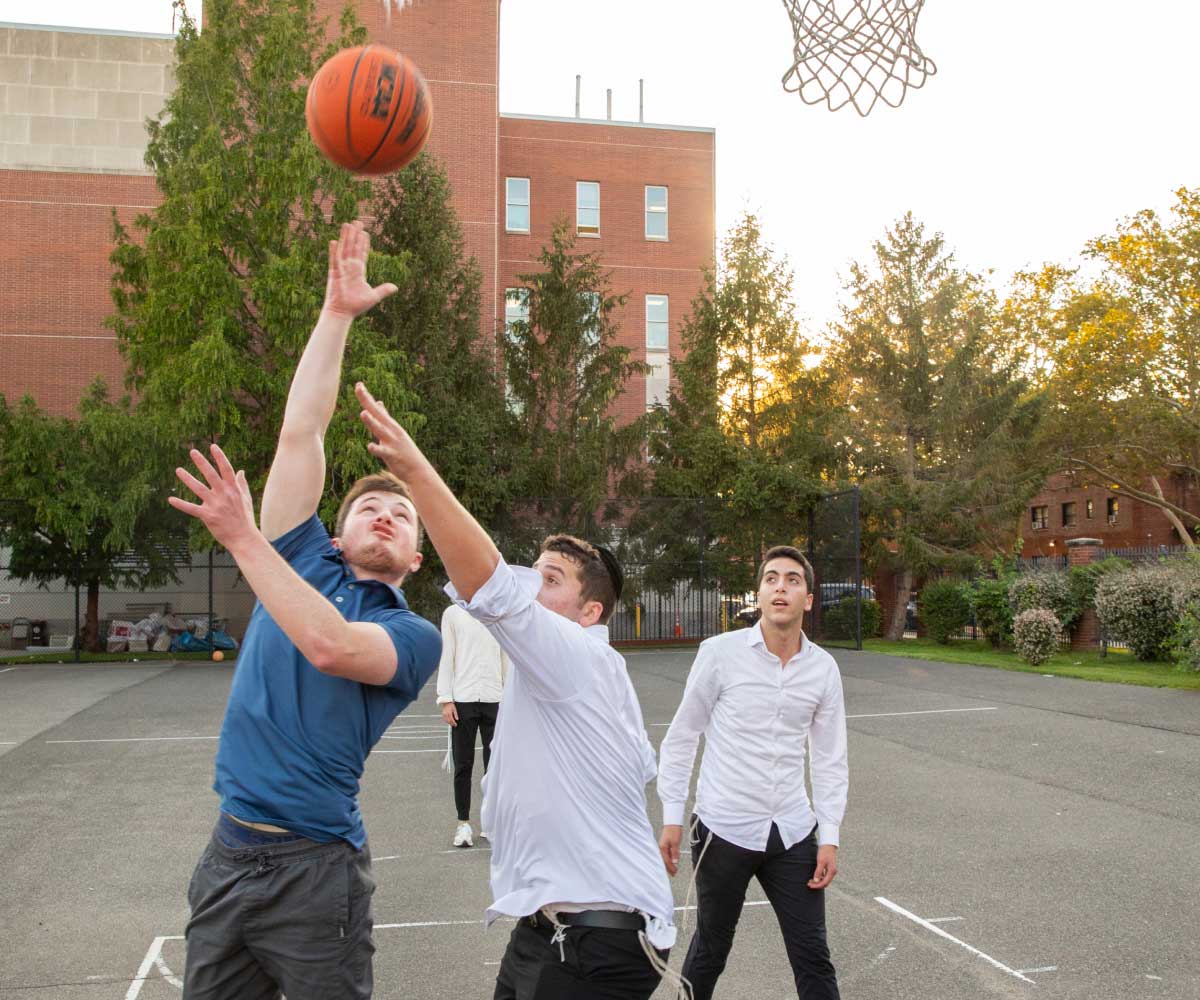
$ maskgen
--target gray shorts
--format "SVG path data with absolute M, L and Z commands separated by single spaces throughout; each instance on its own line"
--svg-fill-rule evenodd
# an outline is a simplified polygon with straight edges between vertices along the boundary
M 196 867 L 187 892 L 191 915 L 186 931 L 187 953 L 183 1000 L 276 1000 L 284 993 L 289 1000 L 369 1000 L 373 989 L 371 896 L 374 890 L 368 847 L 359 852 L 344 841 L 324 844 L 301 838 L 284 843 L 230 849 L 215 834 Z

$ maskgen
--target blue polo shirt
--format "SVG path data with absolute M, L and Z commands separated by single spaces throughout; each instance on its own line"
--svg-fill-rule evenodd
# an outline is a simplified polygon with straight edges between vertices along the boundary
M 239 819 L 276 825 L 318 842 L 344 840 L 361 850 L 366 839 L 357 796 L 366 758 L 400 711 L 412 702 L 440 662 L 441 639 L 436 627 L 409 610 L 402 592 L 392 585 L 355 577 L 316 515 L 272 543 L 293 569 L 340 611 L 347 621 L 377 623 L 387 631 L 395 646 L 398 664 L 394 678 L 384 686 L 369 685 L 319 672 L 299 651 L 260 603 L 256 605 L 239 655 L 217 751 L 214 788 L 221 798 L 221 809 Z

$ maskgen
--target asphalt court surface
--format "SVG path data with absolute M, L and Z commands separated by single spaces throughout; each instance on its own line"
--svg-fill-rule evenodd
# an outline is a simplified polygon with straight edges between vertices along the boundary
M 836 651 L 844 680 L 850 729 L 851 785 L 837 880 L 826 895 L 830 941 L 844 997 L 883 1000 L 1020 997 L 1196 1000 L 1200 995 L 1200 897 L 1200 693 L 1146 689 Z M 184 965 L 185 887 L 210 831 L 218 803 L 209 788 L 217 734 L 232 671 L 228 665 L 21 666 L 0 673 L 0 1000 L 176 1000 Z M 446 744 L 431 685 L 396 723 L 368 761 L 361 800 L 376 862 L 376 998 L 487 998 L 510 927 L 483 929 L 489 852 L 451 848 L 454 817 L 449 777 L 440 767 Z M 718 998 L 763 1000 L 796 996 L 773 915 L 754 883 Z M 656 650 L 626 657 L 653 743 L 659 743 L 680 697 L 692 653 Z M 660 811 L 652 785 L 647 796 L 656 828 Z M 674 884 L 681 907 L 688 885 L 681 876 Z

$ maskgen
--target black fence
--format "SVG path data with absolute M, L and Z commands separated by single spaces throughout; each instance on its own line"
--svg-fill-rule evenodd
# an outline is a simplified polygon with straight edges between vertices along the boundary
M 805 620 L 806 633 L 819 643 L 862 648 L 862 602 L 875 597 L 869 582 L 861 577 L 858 491 L 854 489 L 817 496 L 799 516 L 764 515 L 749 525 L 719 501 L 664 498 L 612 499 L 586 512 L 575 502 L 553 499 L 531 500 L 515 504 L 492 530 L 507 560 L 527 566 L 535 560 L 544 536 L 564 530 L 613 549 L 627 574 L 623 597 L 609 625 L 613 641 L 622 643 L 692 641 L 753 624 L 758 618 L 756 572 L 761 554 L 774 544 L 792 544 L 806 553 L 814 568 L 816 583 L 812 610 Z M 227 647 L 242 640 L 254 605 L 254 596 L 227 552 L 177 554 L 172 582 L 149 589 L 122 587 L 90 588 L 60 579 L 39 584 L 10 573 L 8 553 L 0 549 L 0 657 L 38 653 L 60 659 L 78 658 L 86 637 L 94 635 L 93 650 L 149 656 Z
M 776 543 L 794 545 L 806 553 L 814 568 L 816 583 L 812 612 L 806 619 L 806 632 L 818 642 L 861 648 L 861 602 L 874 596 L 861 571 L 858 493 L 856 489 L 817 496 L 800 517 L 762 516 L 751 525 L 739 523 L 730 506 L 715 500 L 660 498 L 611 499 L 588 511 L 570 500 L 536 499 L 513 504 L 493 532 L 504 555 L 511 562 L 528 565 L 536 558 L 542 538 L 557 532 L 570 533 L 610 548 L 621 562 L 626 578 L 622 599 L 609 624 L 611 639 L 620 643 L 692 641 L 753 624 L 758 618 L 756 572 L 761 554 Z

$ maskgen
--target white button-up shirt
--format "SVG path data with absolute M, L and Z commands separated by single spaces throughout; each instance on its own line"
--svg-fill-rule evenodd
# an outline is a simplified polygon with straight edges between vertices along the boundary
M 499 703 L 510 665 L 509 659 L 486 629 L 455 603 L 444 610 L 441 622 L 442 652 L 437 678 L 437 703 L 459 702 L 468 703 L 480 702 Z
M 696 793 L 695 812 L 714 834 L 748 850 L 765 851 L 772 823 L 777 824 L 785 849 L 806 837 L 817 824 L 819 845 L 837 845 L 848 794 L 847 736 L 842 683 L 836 663 L 830 655 L 803 636 L 800 651 L 785 664 L 767 649 L 759 623 L 751 628 L 714 637 L 702 642 L 688 678 L 683 698 L 660 749 L 658 788 L 665 824 L 682 824 L 695 755 L 701 733 L 707 738 Z M 811 748 L 812 805 L 805 787 L 806 742 Z
M 470 602 L 462 602 L 451 584 L 446 593 L 488 628 L 512 661 L 483 787 L 482 826 L 490 832 L 492 904 L 486 915 L 489 924 L 501 915 L 523 917 L 548 904 L 616 904 L 647 915 L 647 938 L 658 949 L 674 944 L 673 896 L 647 813 L 645 786 L 656 774 L 655 754 L 647 736 L 639 704 L 622 657 L 608 643 L 608 628 L 599 625 L 586 629 L 536 602 L 543 578 L 535 569 L 509 567 L 503 561 Z

